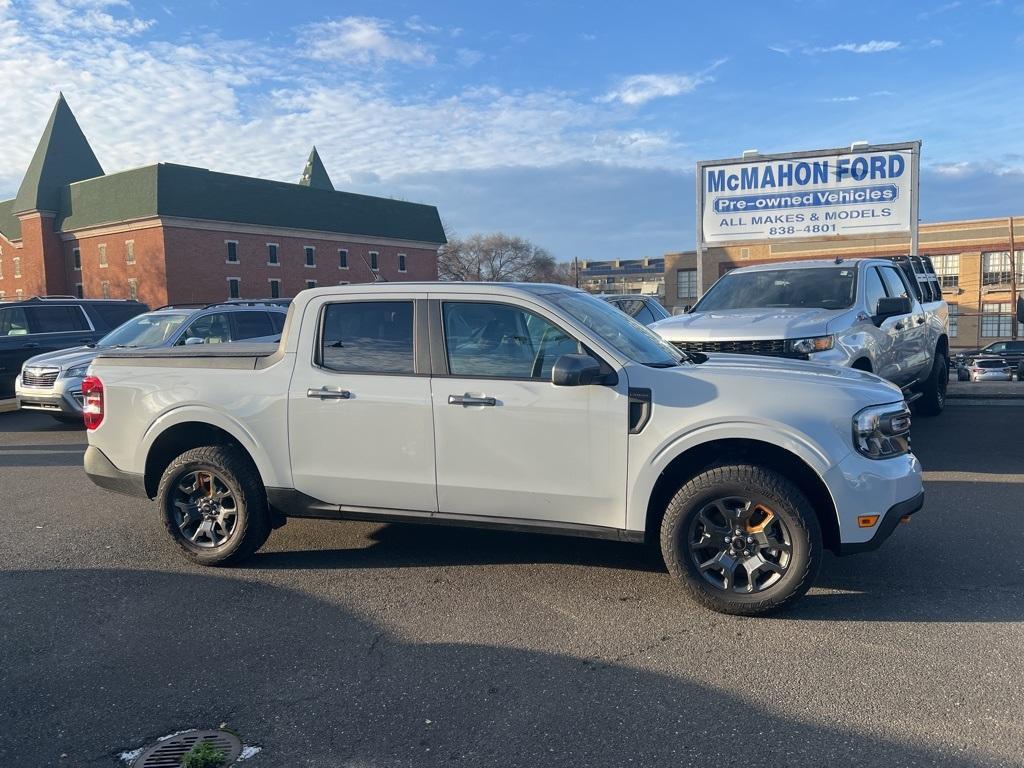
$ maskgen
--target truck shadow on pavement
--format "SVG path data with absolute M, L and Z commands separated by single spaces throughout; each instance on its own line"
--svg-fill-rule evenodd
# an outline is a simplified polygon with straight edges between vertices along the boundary
M 771 692 L 757 689 L 748 700 L 704 684 L 588 658 L 482 645 L 406 641 L 337 605 L 300 592 L 231 577 L 145 571 L 96 569 L 0 573 L 0 633 L 5 647 L 0 662 L 0 709 L 6 718 L 0 733 L 0 765 L 116 766 L 118 753 L 176 730 L 225 722 L 263 750 L 254 766 L 468 766 L 716 765 L 854 765 L 980 767 L 998 764 L 978 756 L 783 716 Z M 1019 747 L 1000 745 L 1018 759 Z M 884 718 L 865 727 L 886 727 Z
M 42 444 L 10 444 L 0 443 L 0 468 L 29 467 L 68 467 L 73 466 L 81 468 L 86 444 L 62 444 L 58 445 Z

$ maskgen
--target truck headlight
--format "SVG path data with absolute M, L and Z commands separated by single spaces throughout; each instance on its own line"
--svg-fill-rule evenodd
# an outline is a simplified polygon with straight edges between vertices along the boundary
M 814 352 L 819 352 L 832 349 L 834 345 L 834 336 L 830 335 L 797 339 L 790 340 L 791 349 L 795 352 L 801 354 L 810 354 Z
M 89 364 L 76 366 L 68 369 L 64 372 L 64 378 L 84 378 L 87 374 Z
M 854 415 L 852 425 L 854 446 L 859 453 L 871 459 L 881 459 L 894 457 L 908 453 L 910 449 L 910 431 L 911 421 L 909 408 L 903 403 L 893 403 L 885 405 L 873 406 L 863 409 Z

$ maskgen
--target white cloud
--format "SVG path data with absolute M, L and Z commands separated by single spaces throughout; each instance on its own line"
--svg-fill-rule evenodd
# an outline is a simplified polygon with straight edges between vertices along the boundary
M 826 47 L 818 47 L 806 48 L 804 52 L 810 54 L 841 52 L 846 52 L 860 54 L 868 54 L 884 52 L 894 50 L 900 48 L 902 44 L 898 41 L 884 40 L 871 40 L 864 43 L 854 43 L 850 42 L 838 44 Z
M 961 6 L 963 4 L 958 0 L 953 1 L 930 10 L 921 12 L 917 16 L 918 20 L 926 20 L 935 16 L 940 15 L 953 10 Z
M 658 98 L 672 97 L 692 93 L 701 85 L 713 81 L 711 72 L 727 61 L 723 59 L 715 62 L 708 68 L 696 74 L 642 74 L 629 76 L 622 79 L 617 87 L 598 99 L 603 102 L 619 102 L 633 106 L 641 105 Z
M 300 36 L 300 43 L 310 57 L 318 60 L 367 65 L 378 65 L 391 61 L 407 64 L 430 65 L 435 64 L 435 58 L 428 46 L 397 33 L 390 22 L 378 18 L 353 16 L 340 19 L 314 23 L 305 26 Z
M 153 20 L 137 18 L 132 13 L 131 5 L 125 0 L 33 0 L 28 7 L 35 21 L 51 31 L 74 31 L 89 34 L 126 35 L 137 35 L 147 30 L 154 24 Z
M 861 97 L 857 96 L 844 96 L 840 97 L 833 97 L 822 100 L 828 103 L 844 103 L 855 102 L 860 101 Z
M 5 103 L 4 163 L 0 168 L 0 200 L 14 195 L 59 90 L 63 90 L 104 168 L 109 172 L 160 161 L 196 165 L 222 171 L 296 181 L 311 145 L 316 143 L 335 182 L 342 186 L 372 173 L 386 182 L 397 175 L 512 166 L 543 168 L 566 162 L 605 162 L 645 167 L 680 161 L 680 147 L 671 131 L 637 130 L 631 117 L 566 92 L 547 90 L 509 92 L 494 86 L 458 89 L 445 95 L 393 92 L 373 68 L 312 67 L 289 47 L 276 48 L 241 40 L 205 39 L 194 44 L 157 40 L 159 28 L 144 37 L 87 32 L 67 36 L 58 48 L 24 7 L 0 2 L 0 103 Z M 366 62 L 394 52 L 372 35 L 360 37 Z
M 455 53 L 455 57 L 458 64 L 464 67 L 471 67 L 477 64 L 484 58 L 484 54 L 480 51 L 474 49 L 464 48 L 458 48 Z

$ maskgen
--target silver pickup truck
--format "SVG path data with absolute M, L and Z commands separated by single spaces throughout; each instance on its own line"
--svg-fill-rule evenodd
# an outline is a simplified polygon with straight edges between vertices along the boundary
M 754 615 L 793 603 L 812 583 L 825 548 L 844 555 L 878 547 L 923 501 L 921 469 L 909 446 L 910 416 L 899 389 L 871 374 L 808 362 L 770 361 L 755 366 L 741 356 L 684 354 L 607 302 L 563 286 L 454 283 L 385 283 L 318 288 L 301 292 L 291 306 L 279 347 L 229 344 L 102 352 L 82 385 L 90 444 L 84 459 L 87 473 L 101 487 L 155 499 L 171 538 L 191 560 L 205 564 L 229 564 L 252 554 L 287 517 L 443 523 L 659 543 L 668 568 L 702 604 L 724 612 Z
M 900 386 L 921 415 L 937 415 L 944 408 L 949 366 L 948 310 L 929 258 L 903 257 L 896 259 L 859 259 L 776 263 L 734 269 L 718 280 L 688 313 L 654 323 L 650 328 L 682 351 L 709 353 L 738 353 L 829 363 L 874 373 Z

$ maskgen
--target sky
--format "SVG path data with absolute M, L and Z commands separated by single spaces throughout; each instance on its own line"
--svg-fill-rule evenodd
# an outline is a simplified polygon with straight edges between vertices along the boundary
M 765 153 L 922 139 L 921 220 L 926 221 L 1024 214 L 1024 0 L 841 3 L 818 1 L 679 3 L 466 1 L 280 2 L 105 0 L 0 0 L 0 199 L 13 197 L 59 91 L 63 91 L 107 173 L 156 162 L 176 162 L 228 172 L 297 182 L 311 147 L 316 145 L 337 189 L 436 204 L 451 236 L 501 231 L 531 239 L 561 259 L 638 258 L 694 248 L 694 163 L 737 155 L 750 148 Z

